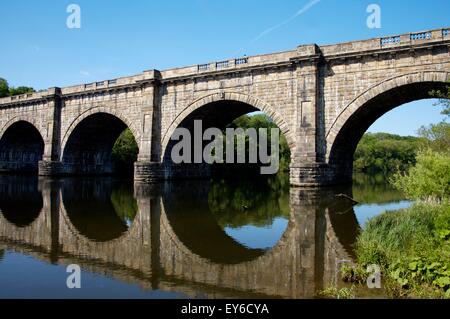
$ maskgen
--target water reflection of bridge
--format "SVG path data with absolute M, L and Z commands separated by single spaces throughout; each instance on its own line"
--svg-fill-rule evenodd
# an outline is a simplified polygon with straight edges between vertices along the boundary
M 194 243 L 184 240 L 172 215 L 173 204 L 181 190 L 170 184 L 152 185 L 135 184 L 134 194 L 137 204 L 137 213 L 130 228 L 118 238 L 102 241 L 92 240 L 82 232 L 70 218 L 70 206 L 63 189 L 74 187 L 69 180 L 58 181 L 41 180 L 19 187 L 12 183 L 1 183 L 0 248 L 22 252 L 48 262 L 63 264 L 77 263 L 84 269 L 130 283 L 136 283 L 145 289 L 175 290 L 195 297 L 200 290 L 205 297 L 258 297 L 271 296 L 292 298 L 313 297 L 316 292 L 334 281 L 336 261 L 351 258 L 349 246 L 357 231 L 357 223 L 350 203 L 344 199 L 336 199 L 334 190 L 310 190 L 290 189 L 290 214 L 288 226 L 280 241 L 271 249 L 260 253 L 226 244 L 218 249 L 217 254 L 235 252 L 238 259 L 228 263 L 220 260 L 198 249 Z M 41 193 L 41 210 L 30 214 L 27 224 L 18 224 L 10 210 L 14 201 L 20 202 L 24 194 Z M 34 197 L 35 206 L 39 207 L 39 198 Z

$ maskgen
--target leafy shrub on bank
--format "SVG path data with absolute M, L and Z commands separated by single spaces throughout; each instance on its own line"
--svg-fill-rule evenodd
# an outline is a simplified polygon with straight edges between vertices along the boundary
M 404 192 L 406 196 L 412 199 L 429 200 L 436 200 L 440 201 L 450 196 L 450 154 L 448 153 L 438 152 L 427 149 L 419 152 L 417 156 L 417 163 L 414 167 L 410 168 L 406 174 L 400 173 L 400 172 L 393 175 L 391 182 L 394 187 Z
M 410 208 L 394 212 L 386 212 L 370 220 L 357 240 L 356 249 L 358 264 L 363 267 L 370 264 L 377 264 L 381 266 L 383 273 L 391 283 L 410 295 L 418 296 L 426 292 L 426 296 L 441 296 L 450 297 L 450 203 L 446 201 L 441 203 L 419 203 Z

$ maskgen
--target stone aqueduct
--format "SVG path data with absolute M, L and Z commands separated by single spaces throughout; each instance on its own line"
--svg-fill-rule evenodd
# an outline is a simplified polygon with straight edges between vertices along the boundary
M 170 138 L 176 127 L 191 128 L 194 119 L 203 119 L 203 127 L 223 127 L 237 117 L 252 111 L 261 110 L 271 117 L 285 135 L 291 148 L 291 184 L 298 186 L 315 186 L 348 182 L 351 178 L 353 153 L 362 135 L 375 120 L 388 111 L 404 103 L 429 97 L 430 89 L 441 89 L 450 78 L 450 39 L 449 28 L 324 46 L 304 45 L 290 51 L 242 58 L 161 71 L 151 70 L 134 76 L 63 88 L 51 88 L 45 91 L 0 99 L 0 169 L 10 171 L 38 170 L 40 175 L 111 173 L 113 166 L 110 158 L 112 145 L 126 127 L 130 128 L 139 145 L 139 155 L 135 167 L 135 179 L 139 182 L 204 174 L 204 170 L 187 166 L 175 167 L 165 155 L 170 152 Z

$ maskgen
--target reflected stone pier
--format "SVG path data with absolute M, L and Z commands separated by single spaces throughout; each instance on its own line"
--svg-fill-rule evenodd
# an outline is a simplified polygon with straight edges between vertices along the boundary
M 290 210 L 287 227 L 279 241 L 270 249 L 259 249 L 246 247 L 231 239 L 211 216 L 211 186 L 205 183 L 198 187 L 169 183 L 153 184 L 135 183 L 133 192 L 112 180 L 82 179 L 65 179 L 54 181 L 36 178 L 32 184 L 27 180 L 22 183 L 2 178 L 0 184 L 0 250 L 11 250 L 25 253 L 43 261 L 65 265 L 76 263 L 84 269 L 129 283 L 135 283 L 146 289 L 158 289 L 181 292 L 193 297 L 201 295 L 207 297 L 257 297 L 312 298 L 319 291 L 333 284 L 335 279 L 337 261 L 352 259 L 351 245 L 358 231 L 358 226 L 350 201 L 336 197 L 337 193 L 350 192 L 346 190 L 313 190 L 291 189 L 289 194 Z M 19 207 L 24 197 L 34 206 L 34 212 L 28 207 L 21 211 L 31 211 L 30 215 L 24 216 L 12 209 Z M 183 198 L 192 198 L 189 203 Z

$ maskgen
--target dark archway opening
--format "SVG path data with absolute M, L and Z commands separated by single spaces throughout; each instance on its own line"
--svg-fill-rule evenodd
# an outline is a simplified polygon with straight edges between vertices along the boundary
M 282 174 L 262 175 L 259 168 L 268 164 L 261 163 L 259 155 L 257 163 L 249 163 L 249 138 L 246 136 L 245 163 L 238 163 L 236 148 L 234 148 L 234 164 L 226 161 L 227 153 L 225 144 L 223 151 L 223 163 L 208 164 L 203 156 L 200 163 L 195 164 L 195 149 L 204 151 L 206 146 L 212 142 L 214 138 L 208 139 L 197 138 L 196 134 L 203 135 L 207 129 L 214 128 L 221 132 L 226 140 L 226 128 L 241 128 L 245 130 L 251 128 L 267 128 L 270 135 L 270 128 L 278 128 L 277 124 L 257 108 L 242 101 L 222 100 L 206 104 L 190 113 L 177 127 L 188 130 L 191 136 L 190 145 L 191 154 L 188 162 L 174 163 L 172 151 L 177 148 L 181 140 L 171 139 L 163 149 L 163 160 L 170 179 L 204 179 L 209 178 L 210 182 L 187 183 L 179 182 L 172 186 L 170 193 L 164 196 L 164 205 L 171 227 L 180 241 L 194 253 L 211 261 L 223 264 L 235 264 L 256 259 L 264 254 L 278 242 L 287 227 L 289 211 L 288 193 L 289 187 L 288 178 L 281 178 Z M 286 139 L 280 129 L 279 136 L 287 149 L 288 159 L 285 167 L 289 167 L 290 151 Z M 201 120 L 201 130 L 194 126 Z
M 226 146 L 224 143 L 223 156 L 223 163 L 207 164 L 203 157 L 200 164 L 195 159 L 194 153 L 196 149 L 204 150 L 206 146 L 213 141 L 196 138 L 195 122 L 201 121 L 201 130 L 200 135 L 202 136 L 207 129 L 214 128 L 221 130 L 226 140 L 226 128 L 242 128 L 244 131 L 250 128 L 255 128 L 258 133 L 258 128 L 266 128 L 269 135 L 268 148 L 270 151 L 270 128 L 278 128 L 277 124 L 268 116 L 255 107 L 241 101 L 225 100 L 209 103 L 195 110 L 182 120 L 177 129 L 184 128 L 190 132 L 191 140 L 191 154 L 189 163 L 180 163 L 174 164 L 172 156 L 172 151 L 174 147 L 179 141 L 172 138 L 165 147 L 163 159 L 165 165 L 169 172 L 168 176 L 172 179 L 183 179 L 202 178 L 214 176 L 224 178 L 232 175 L 246 178 L 250 178 L 255 175 L 260 175 L 260 167 L 269 165 L 260 161 L 259 152 L 258 153 L 258 163 L 250 163 L 248 155 L 250 142 L 248 136 L 246 138 L 246 148 L 245 163 L 238 163 L 236 147 L 234 153 L 234 163 L 227 162 Z M 286 138 L 280 130 L 279 134 L 280 146 L 280 156 L 286 157 L 280 170 L 286 171 L 289 167 L 291 155 L 290 151 Z M 235 140 L 235 148 L 237 144 L 237 140 Z
M 38 164 L 42 159 L 44 151 L 44 142 L 39 132 L 31 123 L 24 121 L 18 121 L 10 126 L 3 135 L 0 140 L 0 172 L 29 173 L 36 173 L 38 170 Z
M 444 82 L 424 82 L 420 83 L 415 83 L 402 86 L 389 90 L 377 96 L 370 100 L 353 113 L 340 130 L 331 147 L 329 158 L 330 167 L 335 171 L 335 180 L 342 183 L 343 182 L 351 183 L 353 174 L 354 164 L 354 156 L 358 145 L 366 131 L 382 116 L 395 108 L 407 103 L 420 100 L 433 98 L 429 93 L 434 90 L 445 90 L 447 84 Z M 409 120 L 405 117 L 405 121 Z
M 63 153 L 62 160 L 66 174 L 73 175 L 132 175 L 133 169 L 133 164 L 136 159 L 138 151 L 136 142 L 133 135 L 124 122 L 118 118 L 110 114 L 104 113 L 97 113 L 86 118 L 76 127 L 69 137 Z

